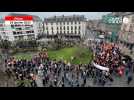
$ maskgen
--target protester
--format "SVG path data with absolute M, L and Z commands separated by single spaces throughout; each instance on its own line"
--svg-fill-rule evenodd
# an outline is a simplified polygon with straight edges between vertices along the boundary
M 131 71 L 128 75 L 127 84 L 129 85 L 133 78 L 132 77 L 132 73 Z
M 42 52 L 37 55 L 34 55 L 32 59 L 31 60 L 21 59 L 16 60 L 15 58 L 11 57 L 10 59 L 6 59 L 5 62 L 6 67 L 6 71 L 9 76 L 10 77 L 14 75 L 16 81 L 17 80 L 30 80 L 31 87 L 37 87 L 38 85 L 37 78 L 39 77 L 41 80 L 43 86 L 46 87 L 48 86 L 53 87 L 72 87 L 76 86 L 78 87 L 80 86 L 85 87 L 88 81 L 86 81 L 90 78 L 93 78 L 94 82 L 94 84 L 98 84 L 102 86 L 104 86 L 108 81 L 113 82 L 115 74 L 116 74 L 121 77 L 125 74 L 123 73 L 125 73 L 128 79 L 127 81 L 128 85 L 132 80 L 132 76 L 129 71 L 133 71 L 133 64 L 129 62 L 127 64 L 123 62 L 123 61 L 121 58 L 121 54 L 119 49 L 117 45 L 113 44 L 110 44 L 102 42 L 101 43 L 96 45 L 97 46 L 92 48 L 96 49 L 94 51 L 94 63 L 109 69 L 109 71 L 102 70 L 95 67 L 94 65 L 90 64 L 85 65 L 81 64 L 77 65 L 73 65 L 69 62 L 61 60 L 62 61 L 51 60 L 49 59 L 49 55 L 46 53 L 44 53 Z M 23 83 L 19 86 L 25 86 L 25 84 Z M 82 80 L 82 85 L 81 83 Z

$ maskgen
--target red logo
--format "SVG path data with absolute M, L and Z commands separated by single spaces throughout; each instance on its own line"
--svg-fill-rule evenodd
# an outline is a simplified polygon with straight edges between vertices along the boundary
M 33 19 L 33 17 L 31 16 L 5 16 L 5 21 L 32 21 Z

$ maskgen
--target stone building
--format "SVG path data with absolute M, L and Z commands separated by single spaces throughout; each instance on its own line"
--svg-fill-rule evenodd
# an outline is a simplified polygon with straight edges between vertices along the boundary
M 47 18 L 44 19 L 44 35 L 48 38 L 55 39 L 53 38 L 59 36 L 59 38 L 61 38 L 65 40 L 72 39 L 79 39 L 84 37 L 86 32 L 86 19 L 82 14 L 81 16 L 77 15 L 70 16 L 66 16 L 62 15 L 64 16 L 55 16 Z

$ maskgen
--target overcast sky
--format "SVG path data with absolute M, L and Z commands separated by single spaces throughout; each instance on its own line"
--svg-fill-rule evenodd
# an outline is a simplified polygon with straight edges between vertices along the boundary
M 74 15 L 72 14 L 79 15 L 85 15 L 86 18 L 91 19 L 100 19 L 102 16 L 103 15 L 110 13 L 111 12 L 15 12 L 13 13 L 18 13 L 29 14 L 36 15 L 42 18 L 43 20 L 45 17 L 49 17 L 57 15 L 55 16 L 64 15 L 66 16 L 67 15 Z M 10 13 L 12 12 L 0 12 L 0 14 L 1 18 Z

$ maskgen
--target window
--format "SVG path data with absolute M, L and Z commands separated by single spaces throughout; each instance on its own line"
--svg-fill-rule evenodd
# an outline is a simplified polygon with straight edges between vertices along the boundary
M 67 20 L 67 25 L 69 25 L 69 22 Z
M 22 28 L 16 28 L 16 30 L 22 30 Z
M 26 31 L 26 34 L 30 33 L 28 32 L 30 31 Z M 18 31 L 17 33 L 19 33 Z
M 62 27 L 60 25 L 60 30 L 62 30 Z
M 80 34 L 80 31 L 77 33 Z
M 62 33 L 62 31 L 59 32 Z
M 73 30 L 73 26 L 71 26 L 71 30 Z
M 69 34 L 69 31 L 66 32 Z
M 23 34 L 21 30 L 20 34 Z
M 16 33 L 14 30 L 13 32 L 14 36 Z
M 58 26 L 57 29 L 58 31 Z
M 80 20 L 79 23 L 80 25 Z
M 14 28 L 14 25 L 11 25 L 11 28 Z
M 51 27 L 52 32 L 53 31 L 53 27 Z
M 64 30 L 64 35 L 66 33 Z
M 69 26 L 67 26 L 67 30 L 69 30 Z
M 80 27 L 79 25 L 79 29 L 80 31 Z
M 71 35 L 73 32 L 74 31 L 71 31 Z
M 65 31 L 65 27 L 64 25 L 64 29 Z
M 52 21 L 51 24 L 52 25 L 53 25 Z
M 77 21 L 75 21 L 75 24 L 77 24 Z
M 17 39 L 17 36 L 15 36 L 15 39 Z
M 75 31 L 77 28 L 77 26 L 75 26 Z

